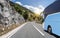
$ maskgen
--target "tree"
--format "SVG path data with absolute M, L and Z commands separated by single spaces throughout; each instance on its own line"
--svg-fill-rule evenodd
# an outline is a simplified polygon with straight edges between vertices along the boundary
M 28 11 L 25 11 L 23 15 L 24 19 L 27 20 L 28 18 Z

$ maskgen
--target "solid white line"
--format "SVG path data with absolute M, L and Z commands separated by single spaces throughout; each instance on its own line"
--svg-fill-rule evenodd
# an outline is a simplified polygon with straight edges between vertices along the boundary
M 44 37 L 44 35 L 37 27 L 33 25 L 35 28 L 36 29 L 42 34 L 40 35 L 43 35 Z
M 26 24 L 28 23 L 26 23 L 22 25 L 15 29 L 15 30 L 11 33 L 12 34 L 7 37 L 9 38 L 13 35 L 20 29 Z
M 4 35 L 0 37 L 1 38 L 9 38 L 13 35 L 20 29 L 26 24 L 28 23 L 25 23 L 20 26 L 11 31 Z

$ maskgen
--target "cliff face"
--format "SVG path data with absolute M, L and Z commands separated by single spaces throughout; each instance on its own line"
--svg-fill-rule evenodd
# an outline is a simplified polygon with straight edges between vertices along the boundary
M 0 0 L 0 24 L 2 24 L 4 26 L 8 26 L 15 23 L 16 24 L 17 23 L 19 23 L 22 22 L 20 23 L 24 22 L 24 18 L 19 14 L 17 14 L 19 13 L 15 11 L 13 7 L 10 6 L 9 0 Z

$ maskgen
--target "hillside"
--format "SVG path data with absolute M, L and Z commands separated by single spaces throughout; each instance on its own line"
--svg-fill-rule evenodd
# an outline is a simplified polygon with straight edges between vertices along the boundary
M 18 4 L 11 1 L 10 0 L 10 5 L 15 8 L 16 11 L 19 12 L 27 11 L 33 13 L 33 12 L 26 8 Z
M 8 32 L 17 27 L 23 23 L 25 22 L 25 21 L 22 15 L 21 15 L 17 12 L 15 11 L 14 7 L 11 6 L 9 2 L 9 0 L 0 0 L 0 36 Z M 13 4 L 13 3 L 12 2 L 12 4 Z
M 8 0 L 0 0 L 0 36 L 6 33 L 19 26 L 24 23 L 26 22 L 24 21 L 28 22 L 29 21 L 34 21 L 41 24 L 43 23 L 43 17 L 34 13 L 28 9 L 24 7 L 19 5 L 19 4 L 14 3 Z
M 23 16 L 26 21 L 37 21 L 38 23 L 38 20 L 40 24 L 41 23 L 43 22 L 43 17 L 39 15 L 38 17 L 38 15 L 34 13 L 30 10 L 18 4 L 14 3 L 10 1 L 10 5 L 20 14 Z

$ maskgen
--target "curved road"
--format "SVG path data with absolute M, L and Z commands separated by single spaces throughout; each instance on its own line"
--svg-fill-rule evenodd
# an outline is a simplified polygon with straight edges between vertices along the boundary
M 55 38 L 54 36 L 47 34 L 49 33 L 44 32 L 43 28 L 41 27 L 43 26 L 34 22 L 30 22 L 26 24 L 13 35 L 9 38 Z

